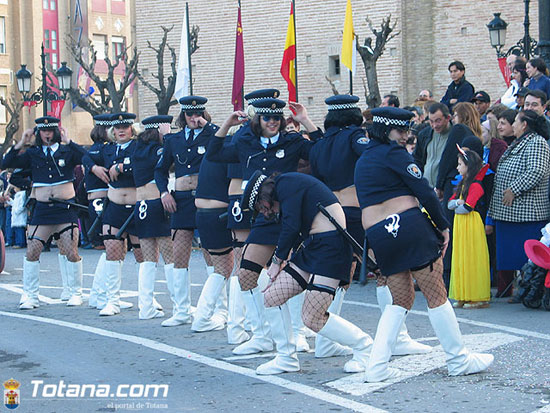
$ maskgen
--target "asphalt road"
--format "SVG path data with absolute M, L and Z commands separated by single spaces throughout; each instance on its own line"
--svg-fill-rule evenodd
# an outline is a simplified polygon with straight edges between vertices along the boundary
M 255 367 L 268 359 L 264 356 L 234 357 L 224 331 L 194 334 L 188 325 L 174 328 L 161 328 L 161 319 L 137 320 L 137 265 L 130 253 L 124 264 L 122 290 L 126 300 L 134 303 L 134 307 L 114 317 L 98 317 L 98 311 L 86 306 L 70 308 L 58 301 L 61 281 L 57 266 L 57 250 L 43 254 L 41 261 L 41 307 L 31 311 L 18 311 L 19 292 L 21 288 L 23 250 L 8 250 L 6 267 L 0 279 L 0 380 L 16 379 L 21 385 L 19 412 L 102 412 L 125 411 L 174 412 L 329 412 L 333 411 L 394 412 L 550 412 L 550 313 L 509 304 L 504 299 L 494 300 L 488 309 L 456 310 L 465 341 L 470 348 L 492 352 L 495 363 L 483 374 L 461 377 L 447 377 L 443 354 L 440 347 L 428 355 L 392 358 L 391 364 L 402 372 L 396 382 L 380 384 L 363 384 L 362 375 L 348 375 L 341 369 L 347 358 L 315 359 L 313 353 L 300 353 L 301 372 L 275 376 L 255 376 Z M 346 295 L 342 315 L 373 336 L 380 315 L 376 302 L 374 281 L 365 286 L 353 285 Z M 411 336 L 433 346 L 439 346 L 428 320 L 425 299 L 418 292 L 416 302 L 406 321 Z M 207 275 L 201 253 L 194 252 L 191 260 L 192 300 L 195 305 Z M 84 294 L 88 293 L 100 252 L 80 250 L 84 260 Z M 157 299 L 170 315 L 171 306 L 162 270 L 158 268 L 156 285 Z

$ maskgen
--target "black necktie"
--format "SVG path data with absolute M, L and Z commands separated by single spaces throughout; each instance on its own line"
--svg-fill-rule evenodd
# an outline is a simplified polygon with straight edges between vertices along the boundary
M 47 147 L 47 157 L 52 157 L 52 151 L 50 147 Z
M 195 130 L 189 129 L 188 140 L 188 142 L 192 142 L 194 138 L 194 131 Z

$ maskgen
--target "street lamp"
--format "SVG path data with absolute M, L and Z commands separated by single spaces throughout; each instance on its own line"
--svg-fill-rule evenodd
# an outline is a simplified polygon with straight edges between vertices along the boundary
M 21 68 L 16 74 L 17 84 L 19 92 L 21 93 L 25 102 L 34 102 L 33 104 L 43 103 L 43 115 L 47 116 L 47 103 L 57 100 L 66 100 L 67 94 L 71 87 L 72 70 L 66 66 L 66 62 L 62 62 L 62 66 L 55 72 L 58 81 L 59 89 L 63 92 L 62 96 L 47 86 L 47 80 L 48 74 L 46 70 L 46 65 L 44 49 L 43 43 L 41 48 L 42 76 L 42 84 L 41 89 L 31 93 L 31 85 L 32 73 L 27 69 L 25 64 L 21 64 Z
M 506 38 L 506 30 L 508 25 L 505 21 L 500 18 L 501 13 L 494 13 L 494 18 L 487 26 L 488 30 L 489 30 L 491 46 L 495 48 L 500 58 L 501 52 L 502 47 L 504 47 Z

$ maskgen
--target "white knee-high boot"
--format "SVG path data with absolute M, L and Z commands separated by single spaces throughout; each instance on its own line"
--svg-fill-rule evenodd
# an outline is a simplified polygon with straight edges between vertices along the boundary
M 90 291 L 89 298 L 88 302 L 90 307 L 101 309 L 105 307 L 106 301 L 104 282 L 104 266 L 106 259 L 106 254 L 107 253 L 103 252 L 96 266 L 92 287 Z
M 278 374 L 286 372 L 295 372 L 300 370 L 299 361 L 297 357 L 290 312 L 287 303 L 277 307 L 265 308 L 265 314 L 270 326 L 272 338 L 275 343 L 277 353 L 276 357 L 268 362 L 261 365 L 256 369 L 256 373 L 260 375 L 269 375 Z
M 451 376 L 474 374 L 485 370 L 491 365 L 494 360 L 494 355 L 483 353 L 472 353 L 467 350 L 463 344 L 462 337 L 454 311 L 448 299 L 443 305 L 432 309 L 428 309 L 429 318 L 433 328 L 445 352 L 448 371 Z
M 196 332 L 203 332 L 215 330 L 220 330 L 225 327 L 225 323 L 223 319 L 219 317 L 214 317 L 215 308 L 220 296 L 225 288 L 225 277 L 216 273 L 211 273 L 207 279 L 204 285 L 199 298 L 196 310 L 194 314 L 191 329 Z
M 395 346 L 392 350 L 392 355 L 399 355 L 422 354 L 432 352 L 432 347 L 418 342 L 412 339 L 409 335 L 404 321 L 400 329 Z M 376 287 L 377 300 L 381 313 L 383 313 L 385 306 L 393 304 L 393 299 L 388 286 Z
M 82 258 L 76 262 L 66 261 L 66 265 L 67 279 L 69 289 L 71 296 L 67 302 L 67 306 L 79 306 L 83 304 L 82 297 Z
M 309 344 L 306 339 L 306 334 L 305 327 L 302 320 L 302 309 L 305 295 L 305 291 L 291 298 L 287 302 L 290 313 L 292 328 L 296 345 L 296 352 L 308 352 L 310 348 Z
M 156 270 L 156 263 L 154 262 L 145 261 L 139 264 L 138 285 L 138 297 L 139 319 L 146 319 L 159 318 L 164 316 L 163 312 L 156 309 L 153 302 Z
M 112 316 L 120 313 L 120 295 L 121 281 L 123 261 L 116 261 L 106 260 L 104 267 L 105 269 L 105 287 L 107 303 L 103 309 L 99 313 L 100 316 Z
M 323 358 L 337 356 L 345 356 L 350 355 L 354 352 L 350 347 L 344 346 L 336 342 L 332 341 L 321 335 L 317 334 L 315 341 L 315 358 Z M 336 291 L 334 299 L 327 311 L 331 314 L 340 315 L 341 310 L 346 290 L 340 287 L 336 289 Z
M 23 294 L 20 301 L 19 309 L 23 310 L 32 309 L 39 307 L 39 302 L 38 298 L 39 290 L 39 275 L 40 265 L 39 261 L 28 261 L 25 256 L 23 266 Z
M 240 344 L 250 339 L 250 337 L 244 328 L 245 313 L 245 309 L 243 301 L 238 277 L 232 275 L 229 280 L 229 297 L 227 329 L 228 344 Z
M 160 324 L 165 327 L 171 327 L 192 323 L 191 305 L 190 292 L 191 282 L 188 270 L 187 268 L 173 268 L 171 277 L 173 278 L 170 284 L 167 277 L 167 284 L 172 285 L 171 297 L 173 302 L 173 316 L 164 321 Z
M 394 305 L 386 305 L 383 313 L 379 321 L 375 338 L 366 371 L 365 381 L 370 382 L 379 382 L 399 375 L 398 371 L 389 367 L 389 361 L 391 357 L 393 348 L 407 313 L 406 309 L 402 307 Z
M 62 292 L 60 297 L 61 301 L 68 301 L 71 296 L 71 292 L 69 286 L 67 272 L 67 263 L 68 261 L 66 256 L 58 253 L 58 260 L 62 281 Z

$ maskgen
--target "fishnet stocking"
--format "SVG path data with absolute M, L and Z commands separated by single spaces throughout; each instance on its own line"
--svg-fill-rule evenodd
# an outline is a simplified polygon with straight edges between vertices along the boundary
M 216 273 L 221 275 L 228 279 L 232 273 L 233 267 L 233 255 L 232 251 L 228 253 L 223 255 L 210 255 L 212 264 Z
M 243 249 L 243 254 L 242 258 L 261 265 L 263 268 L 273 254 L 275 246 L 252 244 L 247 244 Z M 238 275 L 241 288 L 242 291 L 247 291 L 256 287 L 259 273 L 248 269 L 239 268 Z
M 237 274 L 240 267 L 242 255 L 243 248 L 241 247 L 234 247 L 233 250 L 233 266 L 231 276 L 235 275 Z
M 161 237 L 156 239 L 165 264 L 169 264 L 173 263 L 173 245 L 171 237 Z
M 376 279 L 377 283 L 377 287 L 385 287 L 387 284 L 387 277 L 382 276 L 380 273 L 378 273 Z
M 80 255 L 79 257 L 78 251 L 79 231 L 77 227 L 74 227 L 70 230 L 65 231 L 60 234 L 60 238 L 57 243 L 59 249 L 60 255 L 65 255 L 70 262 L 76 262 L 80 260 Z
M 27 246 L 26 257 L 28 261 L 32 261 L 34 262 L 39 260 L 40 255 L 43 248 L 43 243 L 36 239 L 33 239 L 28 241 Z
M 189 262 L 192 246 L 193 235 L 193 231 L 179 229 L 181 230 L 173 231 L 173 259 L 175 268 L 188 268 Z
M 239 268 L 238 273 L 239 282 L 241 287 L 241 291 L 247 291 L 253 289 L 257 286 L 257 283 L 259 275 L 258 273 L 247 269 Z
M 123 261 L 127 251 L 126 246 L 125 240 L 105 240 L 104 242 L 106 254 L 106 259 L 110 261 Z
M 405 272 L 394 274 L 388 277 L 381 277 L 386 278 L 387 287 L 389 287 L 392 297 L 393 305 L 400 306 L 408 310 L 411 309 L 415 299 L 414 286 L 410 272 Z
M 313 331 L 318 332 L 322 329 L 328 320 L 329 315 L 327 311 L 333 300 L 333 295 L 328 293 L 315 290 L 308 290 L 305 295 L 302 313 L 302 317 L 304 324 Z
M 144 238 L 140 240 L 140 247 L 142 256 L 144 261 L 149 262 L 158 262 L 159 258 L 159 248 L 157 238 Z
M 212 258 L 209 252 L 205 248 L 201 248 L 201 249 L 203 256 L 204 259 L 207 266 L 213 266 Z
M 444 304 L 447 300 L 447 292 L 442 278 L 443 268 L 443 260 L 440 258 L 430 266 L 429 266 L 417 271 L 413 271 L 412 275 L 416 280 L 419 287 L 428 302 L 428 308 L 435 308 Z
M 282 270 L 266 291 L 264 294 L 264 301 L 265 307 L 273 307 L 282 305 L 289 299 L 302 292 L 303 290 L 299 284 L 293 277 L 283 270 Z
M 137 247 L 133 247 L 132 249 L 135 259 L 137 263 L 142 263 L 143 261 L 143 254 L 141 248 L 141 246 Z M 129 235 L 129 241 L 134 245 L 140 245 L 138 237 L 133 235 Z

